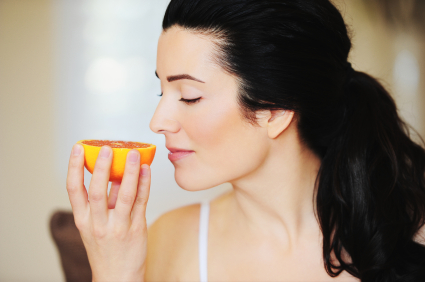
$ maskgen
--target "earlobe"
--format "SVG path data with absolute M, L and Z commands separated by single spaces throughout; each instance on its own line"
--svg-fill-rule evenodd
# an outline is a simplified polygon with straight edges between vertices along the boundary
M 271 111 L 271 116 L 269 120 L 268 121 L 268 126 L 267 126 L 269 138 L 274 139 L 278 137 L 290 124 L 292 120 L 294 115 L 294 111 L 282 110 L 273 110 L 275 111 Z

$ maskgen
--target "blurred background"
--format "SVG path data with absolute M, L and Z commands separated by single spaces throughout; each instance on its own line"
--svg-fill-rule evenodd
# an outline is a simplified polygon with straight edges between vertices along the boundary
M 152 167 L 152 183 L 147 215 L 148 225 L 166 211 L 207 198 L 213 198 L 231 188 L 226 184 L 206 191 L 188 192 L 178 187 L 174 180 L 174 168 L 168 160 L 164 137 L 150 132 L 149 123 L 159 100 L 160 86 L 155 74 L 157 40 L 161 31 L 162 18 L 169 0 L 0 0 L 0 281 L 64 281 L 60 258 L 49 231 L 49 222 L 54 210 L 71 211 L 65 185 L 69 155 L 73 144 L 82 139 L 107 139 L 140 141 L 157 144 L 157 152 Z M 420 0 L 334 0 L 352 30 L 353 49 L 350 58 L 355 69 L 367 72 L 379 78 L 396 99 L 401 115 L 421 136 L 425 135 L 425 2 Z M 91 175 L 86 170 L 85 183 L 88 188 Z

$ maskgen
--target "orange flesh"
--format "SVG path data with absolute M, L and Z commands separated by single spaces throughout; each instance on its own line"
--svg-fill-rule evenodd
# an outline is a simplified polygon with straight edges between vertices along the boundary
M 83 143 L 83 144 L 100 147 L 107 145 L 111 147 L 112 148 L 146 148 L 151 147 L 151 144 L 136 142 L 117 141 L 107 140 L 86 140 L 81 142 Z

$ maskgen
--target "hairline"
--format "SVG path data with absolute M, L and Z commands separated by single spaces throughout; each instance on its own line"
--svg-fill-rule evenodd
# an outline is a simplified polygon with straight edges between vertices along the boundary
M 243 78 L 234 71 L 231 68 L 228 64 L 228 60 L 226 58 L 227 54 L 225 53 L 224 46 L 230 46 L 225 31 L 219 28 L 194 28 L 182 26 L 177 23 L 163 30 L 165 32 L 174 27 L 188 32 L 200 37 L 204 39 L 211 40 L 213 44 L 213 52 L 209 58 L 210 62 L 224 71 L 235 78 L 237 82 L 237 86 L 238 90 L 237 95 L 237 102 L 240 108 L 240 112 L 243 118 L 250 124 L 255 126 L 259 126 L 256 120 L 256 114 L 242 103 L 242 96 L 247 94 L 245 88 L 243 87 L 247 85 Z

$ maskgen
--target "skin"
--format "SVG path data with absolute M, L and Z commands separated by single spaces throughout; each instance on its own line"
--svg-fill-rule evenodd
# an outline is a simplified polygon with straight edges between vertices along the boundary
M 226 182 L 232 183 L 233 190 L 211 201 L 208 240 L 208 281 L 360 281 L 344 272 L 336 278 L 329 277 L 324 268 L 322 258 L 322 236 L 314 211 L 314 184 L 320 164 L 319 158 L 300 142 L 297 130 L 297 117 L 292 111 L 262 111 L 257 113 L 258 125 L 254 127 L 244 119 L 237 103 L 238 80 L 216 64 L 214 38 L 174 27 L 161 34 L 158 45 L 157 72 L 160 79 L 163 95 L 149 126 L 154 132 L 165 135 L 167 147 L 175 147 L 195 151 L 187 157 L 174 162 L 176 182 L 184 189 L 191 191 L 204 190 Z M 139 166 L 138 151 L 132 150 L 137 160 L 131 162 L 129 153 L 122 183 L 112 183 L 111 192 L 107 194 L 109 174 L 112 160 L 111 148 L 104 146 L 101 151 L 107 154 L 97 159 L 88 193 L 84 185 L 84 148 L 75 143 L 69 161 L 67 187 L 76 225 L 82 237 L 93 273 L 93 281 L 199 281 L 198 248 L 199 204 L 186 206 L 164 214 L 148 228 L 145 216 L 150 187 L 150 169 L 148 165 Z M 188 74 L 205 83 L 187 79 L 168 81 L 169 76 Z M 198 103 L 187 104 L 179 99 L 193 99 L 201 97 Z

